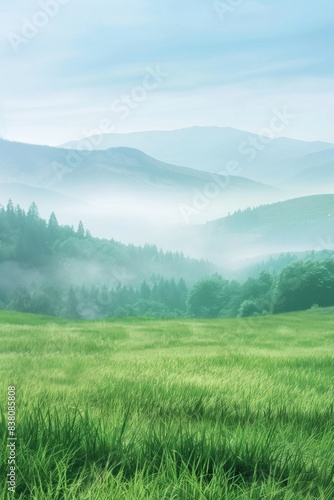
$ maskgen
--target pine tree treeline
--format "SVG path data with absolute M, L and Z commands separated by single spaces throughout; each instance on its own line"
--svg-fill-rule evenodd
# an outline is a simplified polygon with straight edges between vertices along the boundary
M 18 206 L 9 201 L 6 207 L 0 207 L 0 265 L 2 264 L 2 278 L 0 284 L 0 307 L 18 311 L 76 318 L 91 318 L 118 315 L 184 315 L 186 311 L 187 287 L 183 279 L 168 278 L 149 272 L 162 270 L 167 274 L 205 274 L 212 266 L 205 262 L 185 258 L 182 253 L 163 252 L 154 245 L 146 245 L 142 247 L 121 244 L 113 240 L 104 240 L 92 237 L 80 221 L 77 230 L 69 226 L 60 226 L 53 212 L 47 222 L 40 217 L 35 202 L 31 205 L 27 213 Z M 80 287 L 71 282 L 71 274 L 79 274 L 72 271 L 78 261 L 84 269 L 92 264 L 96 267 L 101 266 L 100 274 L 105 278 L 105 284 L 101 285 L 88 283 L 84 276 L 79 279 L 85 283 Z M 121 283 L 123 275 L 121 270 L 125 268 L 134 284 L 126 286 Z M 22 281 L 15 287 L 9 286 L 18 275 Z M 140 280 L 140 275 L 149 276 L 149 286 L 145 280 Z M 35 272 L 39 283 L 34 280 Z
M 131 244 L 126 245 L 113 240 L 93 238 L 80 221 L 76 231 L 73 227 L 59 225 L 55 213 L 51 214 L 48 222 L 40 217 L 35 202 L 31 205 L 27 213 L 18 206 L 14 207 L 10 200 L 6 207 L 0 206 L 0 264 L 7 263 L 16 264 L 22 276 L 32 270 L 37 271 L 43 280 L 53 282 L 61 277 L 61 285 L 69 287 L 84 282 L 90 283 L 89 272 L 90 267 L 94 266 L 94 273 L 102 276 L 107 284 L 111 285 L 124 280 L 124 272 L 131 283 L 137 285 L 154 274 L 158 274 L 170 279 L 176 279 L 181 276 L 193 283 L 200 277 L 214 271 L 214 266 L 207 262 L 187 258 L 180 252 L 164 252 L 153 245 L 136 246 Z M 11 270 L 8 265 L 2 267 L 7 270 L 6 281 L 12 281 L 10 274 Z M 0 300 L 2 300 L 2 290 L 0 285 Z
M 193 317 L 206 318 L 255 316 L 310 309 L 314 305 L 323 307 L 334 306 L 334 260 L 330 259 L 322 262 L 312 260 L 295 262 L 286 267 L 278 274 L 263 272 L 256 278 L 250 278 L 242 284 L 236 281 L 229 281 L 217 274 L 199 280 L 189 291 L 184 280 L 168 280 L 154 275 L 149 282 L 145 281 L 138 287 L 127 286 L 120 284 L 113 289 L 106 285 L 73 287 L 66 289 L 58 289 L 53 285 L 47 284 L 29 289 L 21 284 L 0 303 L 0 307 L 21 312 L 37 313 L 76 319 L 91 319 L 111 317 L 133 317 L 140 316 L 163 317 Z
M 204 318 L 248 316 L 304 310 L 316 305 L 323 307 L 334 306 L 334 259 L 330 256 L 319 261 L 314 253 L 314 258 L 305 260 L 293 260 L 281 270 L 272 272 L 263 271 L 256 277 L 249 278 L 243 283 L 227 280 L 217 274 L 192 281 L 189 291 L 184 275 L 204 274 L 210 267 L 207 263 L 187 259 L 181 254 L 160 251 L 154 246 L 135 247 L 108 240 L 93 238 L 84 228 L 80 221 L 77 231 L 72 227 L 59 225 L 54 212 L 47 222 L 40 218 L 36 205 L 32 204 L 27 213 L 9 202 L 6 208 L 0 208 L 0 308 L 77 319 L 136 316 L 171 317 L 200 317 Z M 104 283 L 81 280 L 81 286 L 71 281 L 71 271 L 78 259 L 85 267 L 94 260 L 94 265 L 104 266 Z M 137 278 L 133 284 L 123 284 L 122 275 L 115 285 L 108 281 L 109 274 L 121 264 Z M 150 271 L 162 268 L 166 271 L 172 269 L 175 276 L 167 277 Z M 71 264 L 59 279 L 58 275 L 69 258 Z M 16 286 L 9 286 L 18 275 L 21 280 Z M 140 280 L 140 273 L 148 278 Z M 39 278 L 36 283 L 35 274 Z
M 174 279 L 168 280 L 161 278 L 149 286 L 145 280 L 138 289 L 121 285 L 111 290 L 106 284 L 99 287 L 94 285 L 89 287 L 85 285 L 77 288 L 71 287 L 67 290 L 57 289 L 54 285 L 46 284 L 38 288 L 29 289 L 22 285 L 18 286 L 9 294 L 4 302 L 0 303 L 0 307 L 20 312 L 35 313 L 53 316 L 60 316 L 75 319 L 92 319 L 109 317 L 142 316 L 165 317 L 181 317 L 186 316 L 188 291 L 187 286 L 182 278 L 177 283 Z

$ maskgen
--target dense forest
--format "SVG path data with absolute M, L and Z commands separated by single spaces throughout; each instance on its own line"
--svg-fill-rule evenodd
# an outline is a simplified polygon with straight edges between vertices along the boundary
M 302 261 L 296 261 L 283 268 L 279 273 L 269 273 L 263 270 L 257 278 L 249 278 L 242 284 L 236 281 L 228 281 L 217 275 L 202 279 L 190 290 L 188 298 L 188 312 L 191 316 L 204 317 L 219 317 L 250 316 L 304 310 L 317 306 L 325 307 L 334 305 L 334 259 L 327 259 L 323 261 L 310 260 Z
M 160 275 L 167 279 L 176 279 L 182 275 L 189 283 L 193 283 L 200 278 L 215 271 L 216 267 L 205 261 L 186 258 L 181 252 L 164 252 L 153 245 L 138 246 L 122 244 L 114 240 L 93 238 L 80 221 L 77 230 L 72 227 L 59 225 L 55 213 L 51 214 L 48 222 L 40 218 L 36 204 L 32 204 L 27 213 L 18 206 L 14 207 L 10 200 L 6 207 L 0 207 L 0 269 L 3 286 L 5 281 L 12 283 L 19 279 L 17 284 L 29 286 L 33 282 L 38 285 L 48 280 L 58 286 L 69 286 L 105 284 L 113 287 L 120 283 L 136 286 L 153 275 Z M 0 288 L 0 299 L 5 287 L 10 288 L 10 283 Z
M 75 318 L 91 319 L 109 317 L 142 316 L 169 317 L 243 317 L 307 309 L 313 306 L 334 306 L 334 258 L 322 254 L 322 259 L 318 259 L 315 252 L 312 259 L 300 260 L 281 258 L 280 264 L 287 263 L 282 269 L 270 272 L 263 270 L 255 277 L 251 277 L 242 283 L 234 280 L 228 280 L 217 274 L 209 263 L 185 258 L 182 254 L 160 251 L 154 246 L 137 247 L 108 240 L 93 238 L 80 221 L 76 230 L 72 227 L 59 225 L 53 212 L 48 222 L 40 218 L 36 205 L 32 204 L 27 213 L 10 203 L 0 209 L 0 307 L 19 311 Z M 94 272 L 90 268 L 93 262 Z

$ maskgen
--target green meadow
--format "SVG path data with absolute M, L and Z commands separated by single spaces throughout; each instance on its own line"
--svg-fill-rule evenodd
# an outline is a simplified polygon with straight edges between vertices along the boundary
M 8 472 L 7 424 L 6 419 L 7 387 L 15 385 L 17 394 L 17 479 L 15 498 L 40 500 L 159 499 L 199 500 L 266 499 L 284 500 L 315 499 L 332 500 L 334 496 L 334 454 L 333 393 L 334 365 L 333 324 L 334 310 L 329 308 L 291 314 L 240 319 L 194 320 L 171 320 L 137 319 L 92 322 L 74 321 L 6 312 L 0 312 L 1 438 L 0 474 L 3 479 Z M 0 498 L 14 498 L 7 494 L 7 483 L 2 480 Z

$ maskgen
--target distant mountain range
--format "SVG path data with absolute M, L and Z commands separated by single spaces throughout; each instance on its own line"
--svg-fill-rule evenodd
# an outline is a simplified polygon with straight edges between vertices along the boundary
M 51 185 L 61 191 L 65 191 L 68 187 L 77 191 L 85 187 L 92 188 L 92 183 L 109 189 L 142 185 L 146 188 L 153 188 L 160 187 L 169 189 L 200 188 L 207 183 L 212 181 L 212 177 L 208 172 L 164 163 L 151 157 L 136 149 L 121 147 L 113 148 L 101 151 L 85 151 L 81 152 L 45 146 L 32 145 L 0 140 L 0 182 L 12 182 L 47 188 Z M 232 188 L 250 190 L 255 189 L 262 190 L 270 188 L 240 176 L 229 175 L 230 181 L 227 187 Z M 222 182 L 226 182 L 226 175 L 218 176 Z
M 328 186 L 334 186 L 334 160 L 327 163 L 314 167 L 306 169 L 298 174 L 292 180 L 302 187 L 308 187 L 312 188 L 315 184 L 321 189 L 327 192 L 330 187 Z
M 37 203 L 43 216 L 47 217 L 51 211 L 56 210 L 63 223 L 74 224 L 81 218 L 99 236 L 116 238 L 140 244 L 145 243 L 148 234 L 150 242 L 159 244 L 160 240 L 156 241 L 153 227 L 159 232 L 164 232 L 163 237 L 164 242 L 166 236 L 165 225 L 171 225 L 205 221 L 227 213 L 241 207 L 253 206 L 260 199 L 268 202 L 274 199 L 281 199 L 283 195 L 276 188 L 236 175 L 214 175 L 208 172 L 167 164 L 153 158 L 138 150 L 123 147 L 94 151 L 79 151 L 20 143 L 0 140 L 0 203 L 6 203 L 9 197 L 26 208 L 33 200 Z
M 86 138 L 81 141 L 73 141 L 66 143 L 63 147 L 75 149 L 89 145 L 95 149 L 107 149 L 111 147 L 127 147 L 136 148 L 164 162 L 185 166 L 203 171 L 218 172 L 225 172 L 231 162 L 238 165 L 240 175 L 261 182 L 272 184 L 278 184 L 287 180 L 304 168 L 309 168 L 323 163 L 323 158 L 329 156 L 332 158 L 332 151 L 326 156 L 326 151 L 334 148 L 334 144 L 322 142 L 308 142 L 284 138 L 269 139 L 252 133 L 227 127 L 192 127 L 178 130 L 143 132 L 124 134 L 108 134 Z
M 165 249 L 184 250 L 189 256 L 208 258 L 220 265 L 240 259 L 280 252 L 310 250 L 319 246 L 319 241 L 332 236 L 333 202 L 334 174 L 334 145 L 320 142 L 310 143 L 281 138 L 272 140 L 265 145 L 258 136 L 234 129 L 213 127 L 196 127 L 170 132 L 151 132 L 104 136 L 99 148 L 112 143 L 115 147 L 90 151 L 25 144 L 0 139 L 0 203 L 5 204 L 9 198 L 27 208 L 32 201 L 36 202 L 44 218 L 54 211 L 58 212 L 61 223 L 76 225 L 81 218 L 94 235 L 137 244 L 154 243 Z M 245 143 L 263 147 L 251 162 L 245 154 Z M 148 152 L 156 155 L 159 159 L 149 156 Z M 145 152 L 135 148 L 128 145 L 142 148 Z
M 312 191 L 316 187 L 320 191 L 325 192 L 334 187 L 334 148 L 328 150 L 308 155 L 304 157 L 293 165 L 291 165 L 290 173 L 297 172 L 289 180 L 288 184 L 296 186 L 300 189 L 308 189 Z

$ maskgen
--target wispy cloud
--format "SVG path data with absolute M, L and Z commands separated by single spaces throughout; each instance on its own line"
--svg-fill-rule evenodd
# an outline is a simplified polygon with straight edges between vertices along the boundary
M 177 128 L 184 125 L 207 124 L 245 128 L 256 128 L 257 118 L 282 103 L 307 110 L 308 117 L 290 133 L 298 137 L 334 140 L 330 118 L 334 110 L 333 98 L 326 106 L 326 113 L 320 108 L 334 78 L 333 48 L 334 34 L 329 22 L 334 13 L 334 4 L 327 0 L 316 6 L 313 0 L 289 2 L 285 0 L 233 2 L 235 6 L 223 20 L 218 16 L 212 0 L 193 0 L 161 2 L 150 0 L 126 0 L 122 2 L 102 0 L 95 4 L 74 0 L 18 0 L 1 6 L 0 30 L 3 34 L 0 43 L 4 78 L 0 82 L 2 101 L 3 133 L 11 138 L 56 144 L 81 135 L 86 126 L 94 127 L 114 99 L 140 82 L 147 66 L 160 64 L 171 76 L 132 118 L 122 125 L 122 132 L 146 128 Z M 30 39 L 15 51 L 10 40 L 11 33 L 21 34 L 23 23 L 33 21 L 37 11 L 56 2 L 59 7 L 57 13 Z M 233 99 L 233 113 L 231 107 L 231 95 Z

